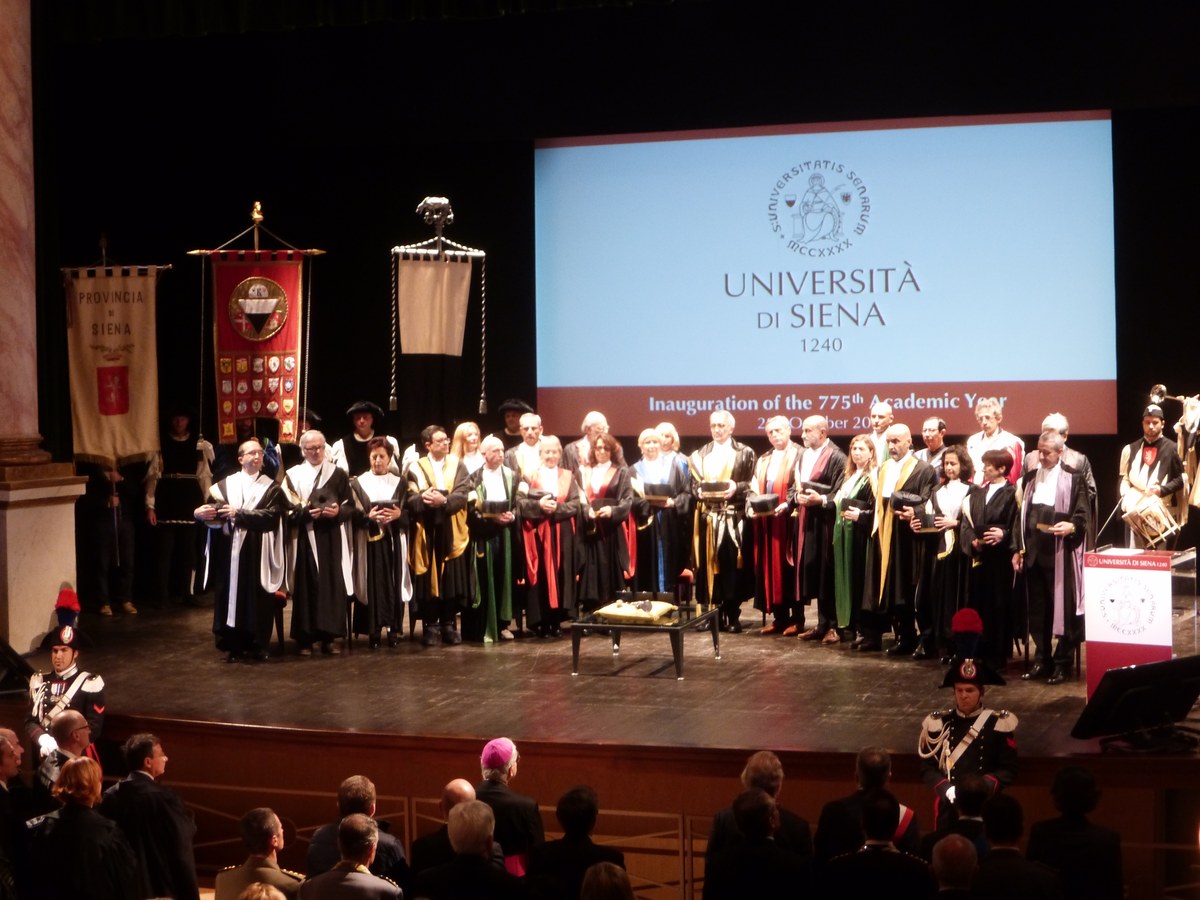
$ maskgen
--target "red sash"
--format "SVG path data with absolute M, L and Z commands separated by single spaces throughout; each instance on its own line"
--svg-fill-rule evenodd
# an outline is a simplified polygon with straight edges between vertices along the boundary
M 523 535 L 527 565 L 526 569 L 527 583 L 534 587 L 538 582 L 539 558 L 544 551 L 547 559 L 553 561 L 547 565 L 547 590 L 551 608 L 559 609 L 558 571 L 561 565 L 561 541 L 556 540 L 556 527 L 569 526 L 573 532 L 576 524 L 573 519 L 560 523 L 553 523 L 548 516 L 537 520 L 523 520 Z M 572 483 L 572 474 L 561 467 L 558 471 L 558 483 L 554 498 L 561 504 L 569 495 Z M 536 477 L 529 486 L 535 489 L 543 489 Z
M 765 611 L 769 613 L 779 606 L 783 595 L 783 557 L 791 552 L 791 548 L 786 546 L 787 530 L 790 524 L 790 517 L 764 514 L 755 518 L 754 535 L 757 567 L 762 574 Z M 786 501 L 789 476 L 795 465 L 795 452 L 789 445 L 777 471 L 774 489 L 781 503 Z M 756 493 L 764 494 L 770 459 L 770 454 L 766 454 L 758 462 L 754 476 Z

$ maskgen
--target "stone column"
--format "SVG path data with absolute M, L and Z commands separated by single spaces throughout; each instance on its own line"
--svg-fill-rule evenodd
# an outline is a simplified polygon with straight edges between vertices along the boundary
M 36 318 L 30 0 L 0 0 L 0 356 L 6 361 L 0 383 L 0 635 L 19 652 L 30 651 L 51 623 L 54 602 L 62 582 L 75 583 L 74 501 L 83 491 L 84 479 L 76 477 L 71 462 L 57 463 L 40 447 L 42 438 L 38 431 L 36 349 Z

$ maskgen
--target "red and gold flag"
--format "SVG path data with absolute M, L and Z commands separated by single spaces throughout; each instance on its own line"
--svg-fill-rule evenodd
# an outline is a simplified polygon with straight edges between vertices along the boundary
M 280 442 L 295 442 L 301 387 L 302 283 L 304 254 L 294 251 L 217 251 L 212 254 L 215 333 L 215 363 L 219 442 L 235 442 L 237 420 L 272 417 L 278 421 Z

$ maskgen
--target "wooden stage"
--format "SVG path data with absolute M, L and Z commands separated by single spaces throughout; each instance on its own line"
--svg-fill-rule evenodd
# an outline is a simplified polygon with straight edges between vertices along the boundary
M 766 748 L 781 754 L 787 775 L 782 802 L 815 823 L 823 802 L 853 790 L 853 756 L 864 745 L 885 745 L 895 756 L 894 791 L 931 825 L 931 797 L 920 782 L 915 742 L 923 715 L 951 703 L 950 691 L 939 688 L 943 666 L 748 632 L 721 636 L 722 659 L 714 659 L 709 634 L 685 635 L 685 681 L 676 680 L 669 641 L 662 635 L 627 633 L 616 658 L 604 636 L 584 637 L 579 676 L 572 677 L 570 637 L 426 649 L 407 639 L 394 649 L 369 650 L 361 638 L 342 655 L 300 658 L 289 641 L 286 654 L 264 663 L 227 664 L 211 644 L 211 607 L 144 609 L 139 616 L 87 617 L 80 624 L 95 644 L 81 661 L 107 681 L 108 737 L 119 741 L 139 729 L 159 734 L 170 759 L 166 777 L 197 812 L 197 859 L 207 873 L 242 859 L 235 823 L 245 809 L 266 804 L 279 811 L 289 830 L 283 865 L 302 870 L 307 836 L 335 815 L 334 790 L 348 774 L 368 774 L 380 789 L 379 813 L 406 842 L 438 825 L 436 802 L 443 784 L 455 776 L 478 780 L 478 753 L 488 738 L 506 734 L 517 742 L 523 758 L 514 789 L 539 798 L 549 833 L 557 829 L 552 810 L 559 794 L 576 783 L 596 786 L 603 810 L 596 835 L 625 849 L 641 898 L 698 896 L 709 817 L 739 790 L 738 774 L 749 752 Z M 1057 768 L 1069 761 L 1092 766 L 1106 792 L 1096 818 L 1123 831 L 1129 897 L 1196 896 L 1171 887 L 1193 878 L 1200 789 L 1200 759 L 1195 754 L 1151 759 L 1100 753 L 1096 741 L 1076 741 L 1068 735 L 1085 702 L 1082 679 L 1054 687 L 1019 680 L 1022 667 L 1010 666 L 1008 685 L 989 689 L 988 704 L 1017 712 L 1022 766 L 1014 792 L 1026 808 L 1027 822 L 1053 814 L 1047 788 Z M 1175 654 L 1197 654 L 1193 598 L 1175 599 Z M 0 704 L 4 719 L 16 725 L 17 699 Z M 47 654 L 34 653 L 34 668 L 48 668 Z M 758 624 L 758 614 L 747 608 L 743 622 Z

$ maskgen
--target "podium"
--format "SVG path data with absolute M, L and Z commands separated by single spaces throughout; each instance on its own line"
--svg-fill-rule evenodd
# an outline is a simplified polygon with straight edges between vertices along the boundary
M 1087 643 L 1087 695 L 1089 700 L 1103 675 L 1110 669 L 1172 659 L 1172 624 L 1171 553 L 1167 551 L 1135 550 L 1113 548 L 1099 552 L 1087 552 L 1084 557 L 1085 634 Z

